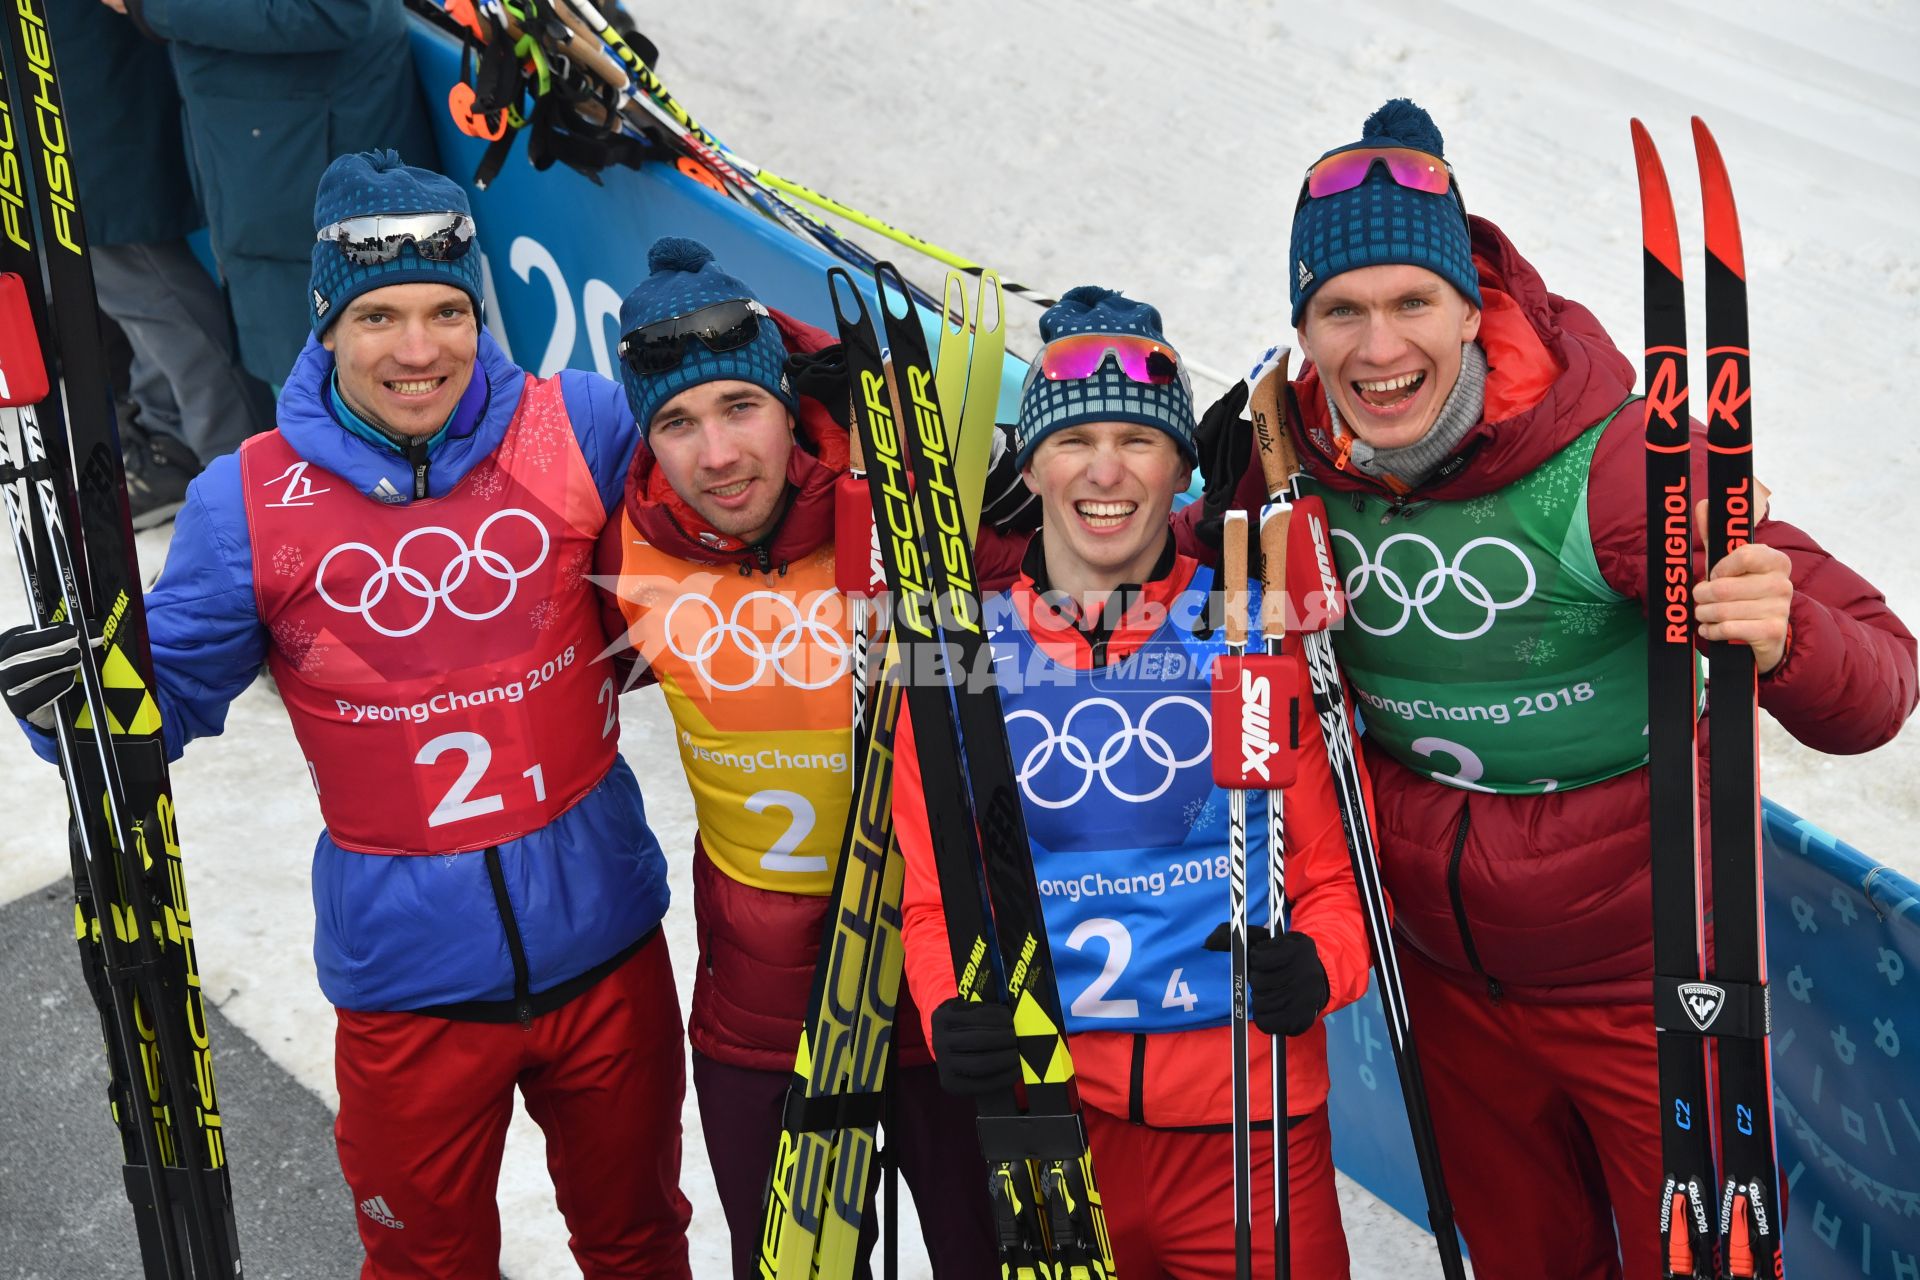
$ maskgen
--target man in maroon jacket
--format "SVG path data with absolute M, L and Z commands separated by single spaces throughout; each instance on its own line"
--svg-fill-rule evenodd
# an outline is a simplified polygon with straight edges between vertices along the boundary
M 1394 100 L 1368 119 L 1361 141 L 1329 152 L 1311 170 L 1291 231 L 1293 320 L 1311 364 L 1293 387 L 1292 431 L 1314 488 L 1326 496 L 1353 609 L 1335 645 L 1365 719 L 1381 852 L 1448 1183 L 1480 1279 L 1657 1277 L 1660 1164 L 1652 975 L 1646 751 L 1644 408 L 1633 396 L 1634 368 L 1583 306 L 1553 294 L 1493 223 L 1466 216 L 1432 120 L 1410 101 Z M 1800 741 L 1829 752 L 1864 752 L 1891 739 L 1916 704 L 1915 641 L 1875 589 L 1790 524 L 1762 519 L 1752 543 L 1720 561 L 1694 595 L 1701 637 L 1753 646 L 1762 705 Z

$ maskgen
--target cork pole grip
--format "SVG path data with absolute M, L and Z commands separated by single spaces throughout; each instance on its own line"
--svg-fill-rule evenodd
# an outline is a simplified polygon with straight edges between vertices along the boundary
M 1225 590 L 1225 643 L 1231 647 L 1244 648 L 1248 635 L 1248 525 L 1245 511 L 1230 511 L 1225 514 L 1222 531 L 1223 579 Z
M 1286 557 L 1291 509 L 1286 507 L 1269 508 L 1263 515 L 1260 532 L 1262 555 L 1262 581 L 1263 591 L 1259 623 L 1262 636 L 1269 640 L 1280 638 L 1286 631 Z
M 1290 352 L 1282 348 L 1276 361 L 1262 369 L 1257 381 L 1250 387 L 1249 408 L 1255 432 L 1258 454 L 1268 495 L 1273 498 L 1283 492 L 1298 466 L 1296 453 L 1285 420 L 1285 390 Z

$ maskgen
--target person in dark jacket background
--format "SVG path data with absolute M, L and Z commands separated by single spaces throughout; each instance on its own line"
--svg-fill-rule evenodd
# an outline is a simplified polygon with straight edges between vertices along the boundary
M 177 95 L 167 49 L 103 6 L 82 3 L 50 5 L 46 13 L 62 71 L 73 161 L 85 219 L 95 286 L 101 308 L 124 333 L 132 352 L 130 396 L 137 413 L 120 425 L 134 527 L 143 528 L 165 521 L 182 504 L 188 482 L 206 463 L 271 425 L 271 395 L 236 363 L 232 321 L 220 290 L 185 239 L 204 224 L 188 170 Z
M 219 269 L 226 283 L 238 328 L 241 359 L 249 372 L 276 386 L 286 379 L 307 338 L 307 314 L 292 301 L 305 295 L 313 233 L 309 217 L 317 181 L 331 160 L 344 153 L 391 147 L 410 164 L 436 169 L 439 159 L 412 61 L 402 0 L 280 0 L 259 4 L 234 4 L 224 0 L 101 0 L 168 44 L 182 101 L 188 150 Z
M 1432 119 L 1402 98 L 1373 113 L 1359 141 L 1328 152 L 1310 169 L 1291 235 L 1293 320 L 1311 364 L 1293 384 L 1289 424 L 1313 490 L 1325 495 L 1351 611 L 1334 644 L 1365 720 L 1381 857 L 1449 1189 L 1480 1280 L 1549 1274 L 1574 1280 L 1658 1277 L 1660 1137 L 1652 990 L 1652 922 L 1646 760 L 1644 403 L 1634 399 L 1635 369 L 1584 306 L 1556 295 L 1492 222 L 1466 214 Z M 1831 753 L 1863 752 L 1891 740 L 1916 705 L 1916 641 L 1877 591 L 1797 528 L 1762 513 L 1751 542 L 1699 574 L 1694 611 L 1702 639 L 1750 644 L 1759 673 L 1759 703 L 1802 743 Z

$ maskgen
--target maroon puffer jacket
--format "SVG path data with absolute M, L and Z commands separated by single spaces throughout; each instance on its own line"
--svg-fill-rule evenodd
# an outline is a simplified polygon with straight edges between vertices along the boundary
M 830 899 L 761 889 L 733 880 L 710 859 L 695 837 L 693 883 L 699 954 L 688 1034 L 693 1049 L 726 1065 L 773 1071 L 791 1070 L 811 991 L 813 973 Z M 625 531 L 636 531 L 658 550 L 703 566 L 754 563 L 777 569 L 811 554 L 834 536 L 834 489 L 848 461 L 848 434 L 817 401 L 801 398 L 795 433 L 804 446 L 793 451 L 788 465 L 789 505 L 772 535 L 753 548 L 719 537 L 666 483 L 644 443 L 638 449 L 627 481 L 622 518 L 609 522 L 596 563 L 601 574 L 618 574 Z M 1003 589 L 1017 577 L 1025 539 L 1008 539 L 990 529 L 983 532 L 977 552 L 977 572 L 988 589 Z M 917 1066 L 931 1061 L 903 981 L 895 1031 L 903 1063 Z M 829 334 L 777 312 L 773 312 L 789 352 L 812 352 L 833 343 Z M 606 594 L 609 634 L 623 634 L 627 625 L 615 597 Z
M 1406 768 L 1369 741 L 1366 755 L 1374 782 L 1383 869 L 1401 937 L 1440 965 L 1499 996 L 1584 1003 L 1644 999 L 1652 970 L 1648 808 L 1645 769 L 1568 792 L 1535 796 L 1488 795 L 1446 787 Z M 1506 485 L 1535 469 L 1618 406 L 1634 385 L 1634 369 L 1586 308 L 1548 292 L 1537 273 L 1490 222 L 1474 218 L 1474 244 L 1486 305 L 1481 342 L 1489 357 L 1488 414 L 1460 446 L 1471 458 L 1459 471 L 1408 496 L 1411 501 L 1466 501 Z M 1877 590 L 1789 523 L 1767 519 L 1755 539 L 1789 554 L 1795 587 L 1787 657 L 1760 684 L 1761 705 L 1800 741 L 1830 754 L 1863 752 L 1890 740 L 1916 705 L 1916 643 Z M 1636 402 L 1605 430 L 1591 465 L 1588 505 L 1591 539 L 1607 583 L 1627 597 L 1644 598 L 1644 412 Z M 1324 392 L 1312 368 L 1293 386 L 1295 439 L 1306 467 L 1333 489 L 1360 490 L 1373 482 L 1334 466 Z M 1696 448 L 1696 492 L 1705 492 Z

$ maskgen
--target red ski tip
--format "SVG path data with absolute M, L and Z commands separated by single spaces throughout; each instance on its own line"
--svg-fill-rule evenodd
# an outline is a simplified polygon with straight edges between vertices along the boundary
M 1636 117 L 1630 121 L 1639 186 L 1643 231 L 1643 245 L 1676 279 L 1683 276 L 1678 234 L 1670 188 L 1657 150 L 1645 126 Z
M 1745 282 L 1744 258 L 1738 216 L 1723 158 L 1715 140 L 1703 121 L 1695 115 L 1691 121 L 1699 167 L 1703 202 L 1706 245 L 1708 252 Z

